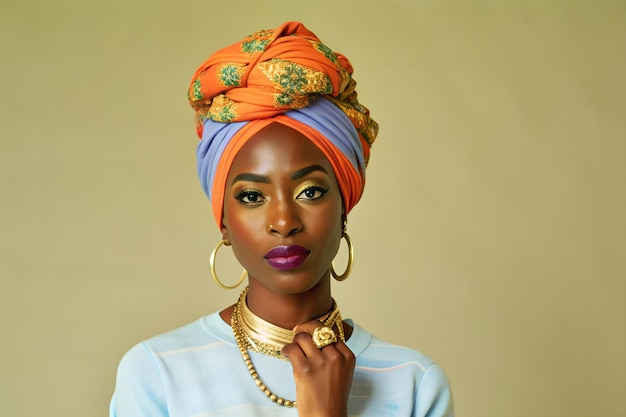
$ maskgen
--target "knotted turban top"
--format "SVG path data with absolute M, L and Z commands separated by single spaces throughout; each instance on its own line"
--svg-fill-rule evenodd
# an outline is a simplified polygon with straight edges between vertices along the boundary
M 320 41 L 316 35 L 299 22 L 287 22 L 274 29 L 258 31 L 238 42 L 214 53 L 197 69 L 191 81 L 188 93 L 189 102 L 195 111 L 196 129 L 201 140 L 197 147 L 197 162 L 198 174 L 204 191 L 211 201 L 216 222 L 221 228 L 226 181 L 234 157 L 249 138 L 271 123 L 281 123 L 298 131 L 314 143 L 328 159 L 335 173 L 347 214 L 361 198 L 365 181 L 365 169 L 369 159 L 370 147 L 378 134 L 378 124 L 369 116 L 369 110 L 357 101 L 356 82 L 352 79 L 353 67 L 345 56 L 334 52 Z

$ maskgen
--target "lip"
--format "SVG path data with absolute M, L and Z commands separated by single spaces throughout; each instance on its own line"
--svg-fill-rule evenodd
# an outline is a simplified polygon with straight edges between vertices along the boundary
M 270 266 L 280 270 L 289 270 L 296 269 L 304 263 L 310 254 L 310 250 L 301 246 L 295 245 L 288 245 L 284 246 L 278 246 L 273 248 L 264 255 L 264 257 Z

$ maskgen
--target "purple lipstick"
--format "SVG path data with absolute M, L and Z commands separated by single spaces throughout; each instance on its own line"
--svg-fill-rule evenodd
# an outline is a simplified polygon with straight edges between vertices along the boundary
M 286 246 L 279 246 L 272 249 L 265 254 L 264 257 L 270 266 L 280 270 L 289 270 L 296 269 L 304 263 L 310 254 L 310 250 L 297 245 L 288 245 Z

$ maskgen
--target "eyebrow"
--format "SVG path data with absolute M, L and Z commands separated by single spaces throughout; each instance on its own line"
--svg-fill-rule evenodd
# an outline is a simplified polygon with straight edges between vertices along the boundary
M 320 171 L 328 175 L 328 172 L 323 166 L 316 164 L 298 170 L 291 175 L 291 179 L 294 180 L 299 179 L 312 172 L 319 171 Z
M 264 175 L 257 174 L 251 173 L 241 173 L 234 178 L 231 184 L 234 184 L 239 181 L 244 181 L 260 183 L 265 183 L 269 184 L 271 182 L 269 177 Z M 320 171 L 328 175 L 328 172 L 323 166 L 316 164 L 309 166 L 305 167 L 294 172 L 290 177 L 293 181 L 301 178 L 312 172 Z
M 239 181 L 244 181 L 262 183 L 270 183 L 270 180 L 268 176 L 250 173 L 243 173 L 236 176 L 230 184 L 234 184 Z

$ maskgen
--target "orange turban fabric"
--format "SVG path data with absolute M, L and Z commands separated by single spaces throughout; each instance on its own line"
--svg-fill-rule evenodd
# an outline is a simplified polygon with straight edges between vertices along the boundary
M 218 225 L 222 225 L 222 210 L 226 178 L 235 155 L 248 138 L 265 126 L 274 122 L 285 124 L 299 131 L 315 143 L 329 160 L 335 172 L 347 212 L 356 204 L 362 194 L 370 147 L 378 132 L 378 125 L 369 115 L 369 110 L 357 102 L 356 83 L 351 77 L 353 69 L 347 58 L 324 45 L 313 33 L 297 22 L 287 22 L 275 29 L 256 32 L 240 41 L 213 54 L 195 71 L 188 93 L 190 103 L 196 113 L 196 125 L 198 136 L 202 139 L 197 149 L 198 171 L 203 188 L 212 202 L 213 210 Z

